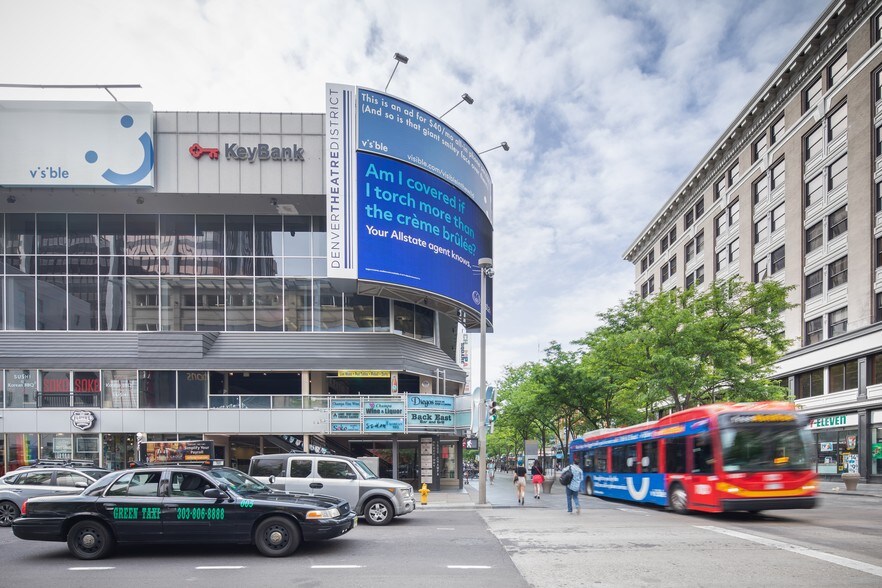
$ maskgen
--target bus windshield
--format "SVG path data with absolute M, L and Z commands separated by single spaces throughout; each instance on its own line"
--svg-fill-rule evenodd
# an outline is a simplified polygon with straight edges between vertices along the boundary
M 728 427 L 720 429 L 723 459 L 723 472 L 749 472 L 799 470 L 814 469 L 810 452 L 811 435 L 805 429 L 792 427 L 778 427 L 748 425 Z

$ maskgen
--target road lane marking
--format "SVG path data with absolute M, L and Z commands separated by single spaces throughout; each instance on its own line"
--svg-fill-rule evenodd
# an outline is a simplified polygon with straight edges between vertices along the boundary
M 340 565 L 312 565 L 310 569 L 356 569 L 364 566 L 359 565 L 348 565 L 342 564 Z
M 441 531 L 453 531 L 456 529 L 452 527 L 439 527 L 435 529 Z
M 242 565 L 237 566 L 198 566 L 194 569 L 201 570 L 225 570 L 242 569 L 246 567 Z
M 877 576 L 882 577 L 882 567 L 871 564 L 792 544 L 732 530 L 711 526 L 695 526 L 698 528 L 703 529 L 772 547 L 796 553 Z
M 111 567 L 107 566 L 108 567 L 70 567 L 68 571 L 95 571 L 112 570 L 116 567 Z
M 493 566 L 481 565 L 448 565 L 447 568 L 450 569 L 491 569 Z
M 619 507 L 618 510 L 647 517 L 651 515 L 649 514 L 644 512 L 636 509 L 624 508 Z

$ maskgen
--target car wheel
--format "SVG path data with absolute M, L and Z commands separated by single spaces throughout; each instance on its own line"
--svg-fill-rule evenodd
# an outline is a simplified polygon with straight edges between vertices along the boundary
M 12 525 L 13 520 L 17 519 L 20 515 L 19 507 L 11 502 L 5 501 L 0 503 L 0 527 L 8 527 Z
M 69 551 L 76 557 L 83 560 L 93 560 L 105 557 L 112 551 L 115 541 L 109 529 L 102 523 L 95 521 L 87 520 L 75 523 L 68 533 L 67 540 Z
M 668 497 L 668 501 L 671 509 L 678 514 L 688 514 L 688 496 L 684 487 L 680 484 L 674 484 L 669 490 Z
M 255 531 L 254 542 L 257 548 L 262 555 L 270 557 L 280 557 L 287 556 L 296 551 L 301 542 L 300 528 L 291 520 L 280 517 L 272 517 L 261 522 Z
M 368 501 L 364 508 L 364 514 L 366 523 L 370 525 L 385 525 L 390 523 L 394 515 L 394 512 L 391 505 L 387 500 L 380 498 L 376 498 Z

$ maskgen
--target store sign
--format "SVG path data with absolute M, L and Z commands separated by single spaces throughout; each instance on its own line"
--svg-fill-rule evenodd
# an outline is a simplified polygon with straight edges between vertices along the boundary
M 404 432 L 404 418 L 364 418 L 364 432 Z
M 452 396 L 436 395 L 409 395 L 409 409 L 417 408 L 443 410 L 454 410 L 454 400 Z
M 839 427 L 854 426 L 858 426 L 858 416 L 855 412 L 850 414 L 836 415 L 830 416 L 816 417 L 809 419 L 809 429 L 822 429 Z
M 74 426 L 83 431 L 88 430 L 92 428 L 96 419 L 94 413 L 90 411 L 80 410 L 72 412 L 70 419 Z
M 391 371 L 377 370 L 338 370 L 338 377 L 345 378 L 389 378 L 391 374 Z
M 410 411 L 408 414 L 408 426 L 413 427 L 448 427 L 453 426 L 453 413 Z
M 153 108 L 149 102 L 94 102 L 0 101 L 0 154 L 0 186 L 57 186 L 116 187 L 120 186 L 153 187 L 155 162 L 153 135 Z
M 405 411 L 405 407 L 403 402 L 366 402 L 364 408 L 364 414 L 367 416 L 403 416 Z

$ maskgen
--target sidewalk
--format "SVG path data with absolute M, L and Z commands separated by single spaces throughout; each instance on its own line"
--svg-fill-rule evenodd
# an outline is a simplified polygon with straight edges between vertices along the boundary
M 532 493 L 533 489 L 532 484 L 527 483 L 525 503 L 522 507 L 518 504 L 512 480 L 513 476 L 500 471 L 493 482 L 486 485 L 486 505 L 479 505 L 479 488 L 478 481 L 473 479 L 461 489 L 453 487 L 430 492 L 426 505 L 421 505 L 417 493 L 417 509 L 472 508 L 546 508 L 565 509 L 565 493 L 559 483 L 554 483 L 549 494 L 542 494 L 540 499 L 534 499 Z M 818 493 L 827 496 L 864 496 L 882 498 L 882 484 L 859 483 L 856 491 L 847 491 L 843 482 L 827 481 L 818 481 Z

